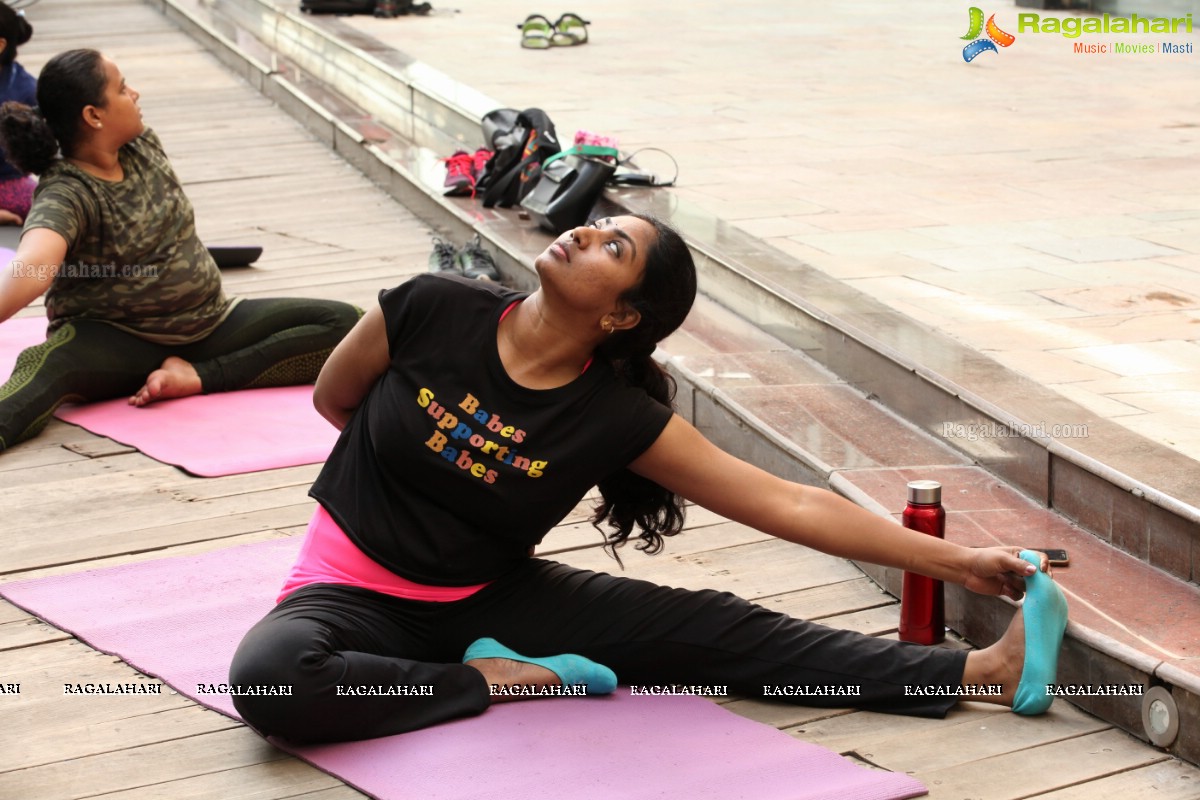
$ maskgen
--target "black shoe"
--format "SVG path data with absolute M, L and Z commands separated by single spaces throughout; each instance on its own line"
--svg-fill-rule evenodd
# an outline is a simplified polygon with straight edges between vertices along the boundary
M 443 273 L 462 274 L 462 269 L 459 264 L 454 246 L 439 238 L 433 237 L 433 249 L 428 260 L 429 271 L 435 273 Z
M 424 16 L 429 14 L 432 9 L 431 3 L 425 2 L 413 4 L 412 0 L 379 0 L 377 6 L 375 15 L 388 17 L 403 16 L 411 14 Z M 379 6 L 386 6 L 391 7 L 384 13 L 380 13 Z
M 490 253 L 482 247 L 480 236 L 476 234 L 472 239 L 467 241 L 457 253 L 456 258 L 463 274 L 468 278 L 496 282 L 500 282 L 501 277 L 494 260 Z

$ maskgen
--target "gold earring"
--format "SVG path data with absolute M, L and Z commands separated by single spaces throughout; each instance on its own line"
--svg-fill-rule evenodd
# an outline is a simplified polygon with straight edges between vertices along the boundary
M 614 327 L 613 322 L 609 319 L 604 319 L 601 324 L 602 330 L 607 334 L 611 335 L 614 331 Z

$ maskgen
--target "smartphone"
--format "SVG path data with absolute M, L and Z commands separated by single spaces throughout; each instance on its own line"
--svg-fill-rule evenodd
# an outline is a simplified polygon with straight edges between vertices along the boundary
M 1050 566 L 1066 566 L 1070 564 L 1067 550 L 1059 548 L 1030 548 L 1045 553 L 1048 557 Z

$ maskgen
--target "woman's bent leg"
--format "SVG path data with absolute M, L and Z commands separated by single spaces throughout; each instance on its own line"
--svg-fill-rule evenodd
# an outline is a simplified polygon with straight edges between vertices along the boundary
M 131 395 L 141 385 L 145 378 L 170 352 L 169 348 L 148 342 L 105 323 L 78 321 L 63 325 L 52 333 L 45 342 L 26 349 L 18 356 L 12 375 L 0 389 L 0 451 L 33 437 L 43 429 L 58 406 L 65 402 L 90 402 Z
M 622 683 L 634 685 L 727 685 L 731 693 L 774 696 L 783 701 L 820 706 L 850 706 L 923 716 L 942 716 L 957 699 L 945 694 L 930 696 L 912 690 L 928 686 L 958 687 L 965 663 L 965 652 L 923 647 L 828 628 L 765 609 L 726 592 L 681 590 L 535 560 L 528 568 L 455 605 L 458 621 L 446 628 L 460 630 L 465 641 L 487 635 L 523 654 L 538 656 L 572 651 L 612 668 Z
M 204 392 L 208 393 L 310 383 L 314 382 L 329 354 L 354 325 L 361 314 L 360 310 L 349 304 L 337 301 L 292 298 L 244 299 L 236 305 L 224 322 L 203 340 L 181 348 L 177 355 L 191 362 L 200 377 Z
M 489 693 L 481 673 L 452 659 L 444 662 L 428 645 L 427 628 L 436 604 L 399 600 L 354 588 L 318 585 L 295 591 L 246 634 L 236 653 L 230 669 L 230 683 L 235 689 L 234 704 L 243 718 L 261 732 L 299 742 L 324 742 L 366 739 L 414 730 L 459 717 L 479 714 L 489 706 Z M 253 693 L 254 687 L 281 687 L 291 694 Z

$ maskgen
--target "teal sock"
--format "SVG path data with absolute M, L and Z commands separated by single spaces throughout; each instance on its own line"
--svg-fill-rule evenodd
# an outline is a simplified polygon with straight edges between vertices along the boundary
M 1040 571 L 1025 577 L 1026 594 L 1021 612 L 1024 616 L 1025 650 L 1023 670 L 1012 707 L 1013 712 L 1024 715 L 1036 715 L 1045 712 L 1053 702 L 1053 696 L 1046 687 L 1055 683 L 1058 657 L 1067 620 L 1067 603 L 1061 590 L 1052 578 Z M 1040 564 L 1040 553 L 1024 550 L 1018 556 L 1036 565 Z
M 474 659 L 497 658 L 508 659 L 541 666 L 554 672 L 562 682 L 563 686 L 585 686 L 588 694 L 611 694 L 617 686 L 617 677 L 611 669 L 579 655 L 569 654 L 537 658 L 520 655 L 491 638 L 480 638 L 470 645 L 463 657 L 463 663 Z

